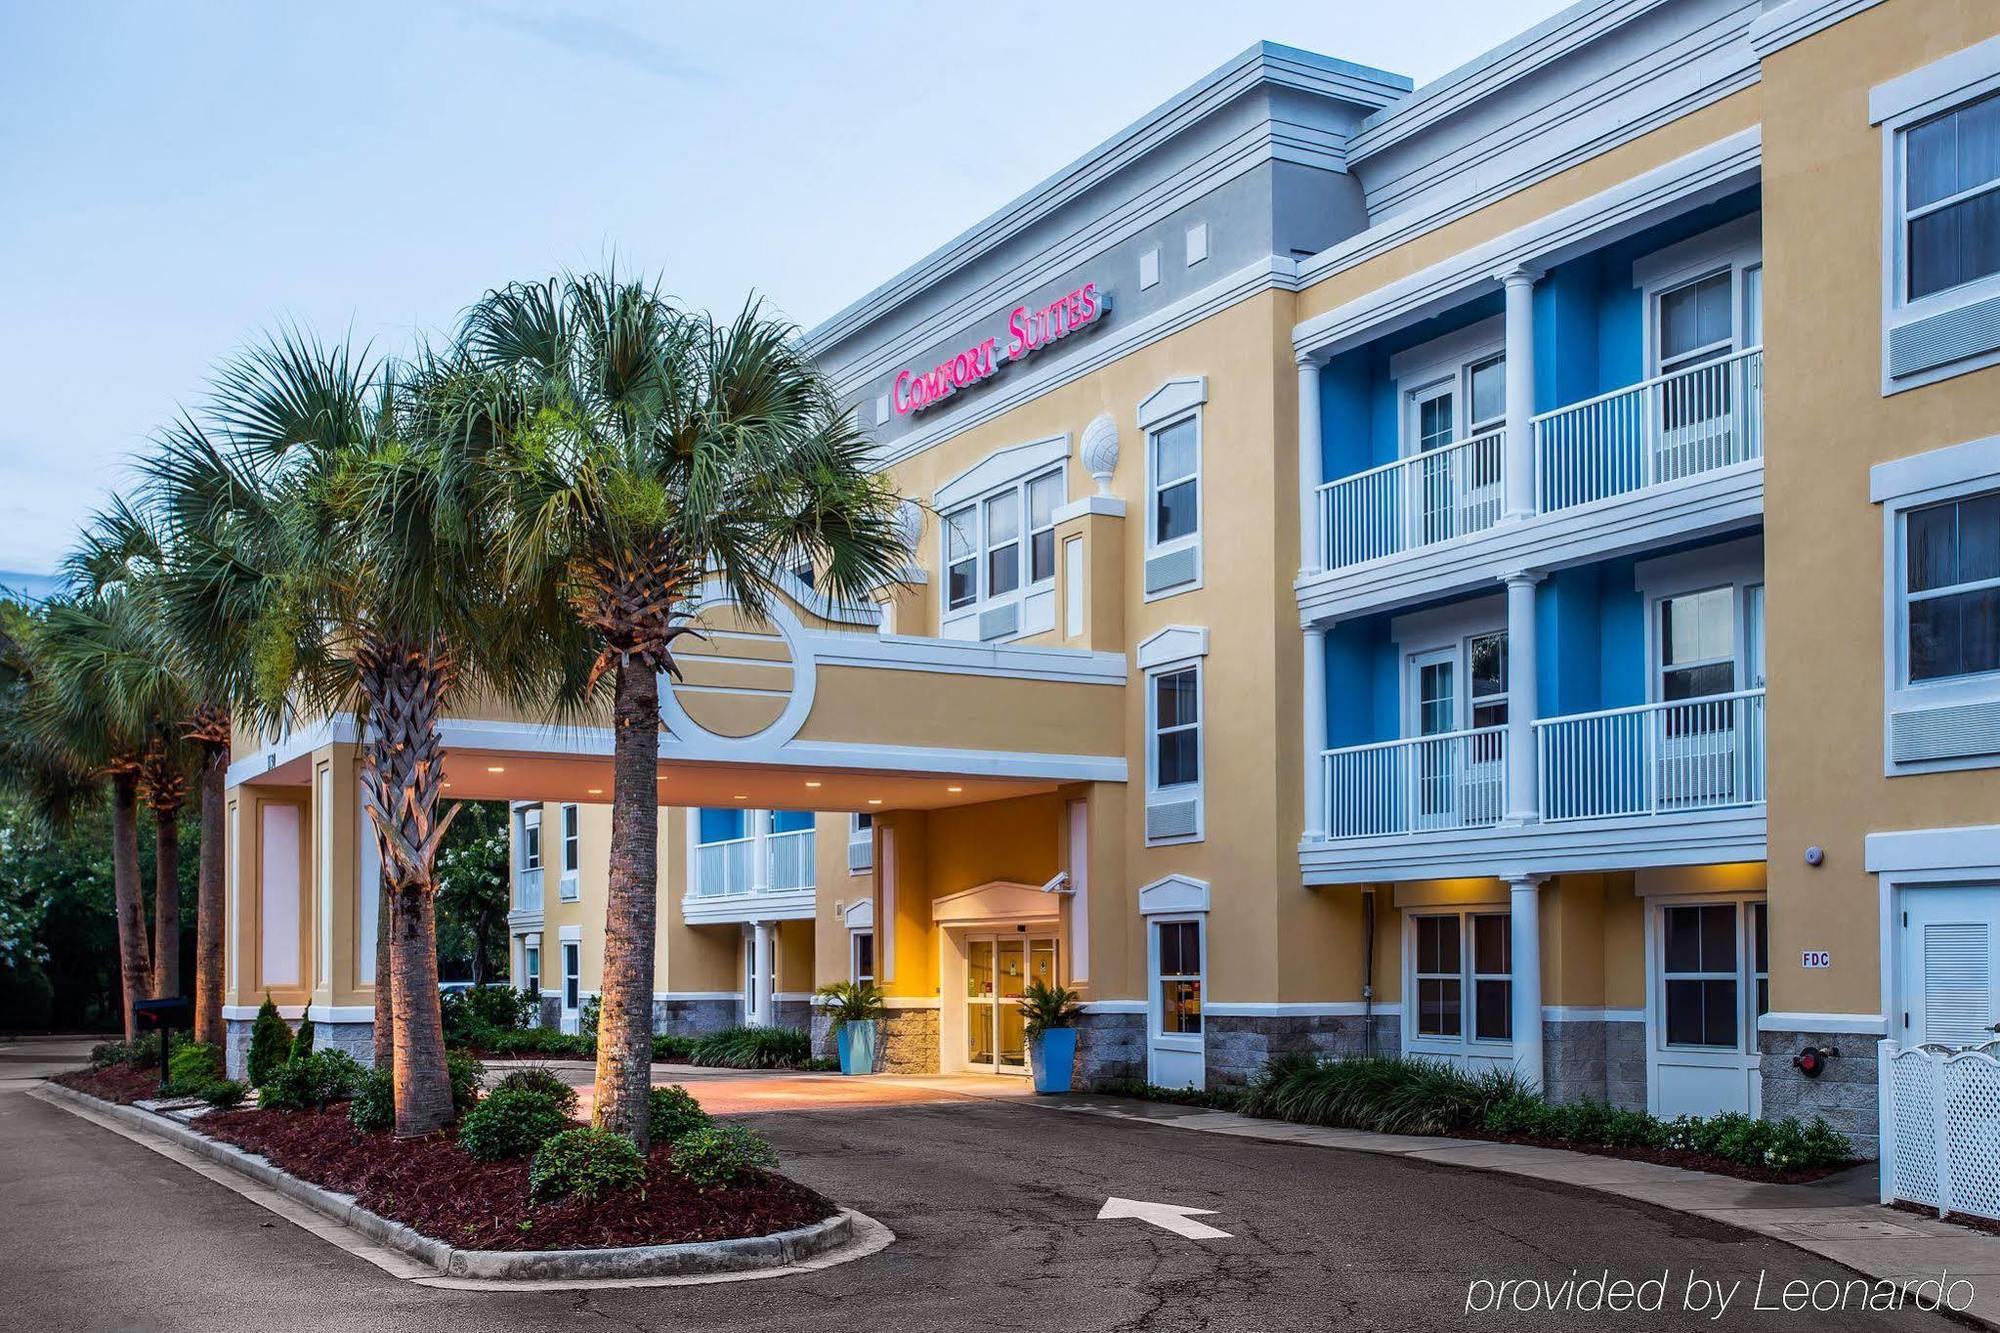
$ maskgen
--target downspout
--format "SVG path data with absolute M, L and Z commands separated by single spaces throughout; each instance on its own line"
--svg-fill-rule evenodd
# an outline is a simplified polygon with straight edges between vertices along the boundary
M 1374 970 L 1376 911 L 1376 890 L 1372 887 L 1363 890 L 1363 922 L 1364 950 L 1362 995 L 1364 1007 L 1364 1052 L 1371 1057 L 1377 1055 L 1374 1022 Z

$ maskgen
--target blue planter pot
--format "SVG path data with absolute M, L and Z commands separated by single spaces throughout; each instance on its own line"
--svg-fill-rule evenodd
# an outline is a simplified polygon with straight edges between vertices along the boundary
M 1077 1031 L 1072 1028 L 1050 1028 L 1036 1035 L 1030 1042 L 1031 1067 L 1035 1091 L 1043 1095 L 1071 1092 L 1074 1059 L 1077 1046 Z
M 874 1070 L 877 1025 L 875 1020 L 847 1021 L 837 1029 L 836 1040 L 840 1069 L 843 1075 L 871 1074 Z

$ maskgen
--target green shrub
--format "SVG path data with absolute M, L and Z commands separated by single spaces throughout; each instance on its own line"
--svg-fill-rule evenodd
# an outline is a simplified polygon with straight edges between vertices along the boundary
M 699 1187 L 732 1182 L 753 1169 L 767 1169 L 777 1166 L 777 1153 L 763 1137 L 745 1126 L 733 1124 L 711 1124 L 690 1129 L 674 1140 L 670 1156 L 675 1171 Z
M 579 1018 L 579 1033 L 594 1043 L 598 1033 L 602 1006 L 601 997 L 594 995 L 585 999 L 581 1007 Z
M 100 1070 L 127 1063 L 130 1058 L 131 1050 L 123 1040 L 114 1040 L 93 1045 L 89 1059 L 92 1068 Z
M 554 1058 L 592 1059 L 595 1055 L 595 1039 L 577 1034 L 565 1034 L 555 1029 L 529 1028 L 512 1031 L 489 1031 L 476 1045 L 487 1054 L 498 1057 L 524 1055 Z
M 384 1132 L 394 1128 L 394 1088 L 392 1071 L 379 1067 L 369 1071 L 354 1092 L 349 1108 L 349 1118 L 356 1130 L 366 1133 Z
M 476 986 L 460 991 L 447 992 L 440 998 L 446 1045 L 476 1045 L 489 1050 L 493 1036 L 522 1029 L 531 1021 L 538 1006 L 537 999 L 506 984 Z
M 199 1095 L 217 1110 L 225 1111 L 233 1109 L 242 1103 L 248 1092 L 248 1086 L 240 1081 L 228 1079 L 218 1079 L 207 1084 Z
M 1018 1003 L 1027 1036 L 1033 1038 L 1048 1030 L 1073 1028 L 1082 1012 L 1081 994 L 1072 989 L 1036 978 L 1030 981 Z
M 871 983 L 840 981 L 821 986 L 815 991 L 814 1002 L 830 1019 L 836 1031 L 846 1023 L 877 1020 L 887 1013 L 883 993 L 880 988 Z
M 246 1074 L 251 1085 L 262 1088 L 272 1075 L 291 1058 L 293 1035 L 268 993 L 253 1022 L 246 1062 Z
M 1134 1079 L 1102 1079 L 1092 1083 L 1092 1090 L 1101 1093 L 1175 1105 L 1184 1105 L 1243 1112 L 1251 1090 L 1225 1086 L 1213 1088 L 1167 1088 Z M 1266 1114 L 1262 1112 L 1246 1112 L 1253 1114 Z
M 691 1064 L 697 1038 L 678 1034 L 661 1034 L 653 1037 L 653 1059 L 657 1062 Z
M 301 1059 L 286 1061 L 260 1087 L 260 1105 L 266 1109 L 285 1110 L 323 1110 L 331 1104 L 353 1097 L 367 1076 L 367 1071 L 344 1052 L 329 1049 L 315 1052 Z
M 1484 1125 L 1489 1110 L 1497 1103 L 1523 1095 L 1522 1085 L 1509 1071 L 1495 1070 L 1472 1076 L 1440 1061 L 1394 1057 L 1360 1057 L 1299 1064 L 1261 1095 L 1268 1114 L 1296 1122 L 1404 1134 L 1447 1134 Z
M 544 1068 L 528 1068 L 509 1072 L 495 1085 L 494 1092 L 527 1091 L 540 1093 L 556 1100 L 566 1115 L 574 1115 L 578 1099 L 576 1090 L 552 1071 Z
M 447 1051 L 446 1064 L 455 1114 L 462 1115 L 478 1101 L 486 1066 L 468 1051 Z
M 530 1199 L 540 1203 L 574 1194 L 591 1200 L 612 1192 L 641 1185 L 646 1168 L 637 1147 L 628 1139 L 606 1130 L 579 1126 L 551 1136 L 536 1149 L 529 1171 Z
M 710 1116 L 680 1084 L 664 1088 L 653 1088 L 649 1095 L 649 1133 L 653 1143 L 675 1143 L 688 1132 L 712 1124 Z
M 173 1048 L 169 1058 L 168 1081 L 169 1090 L 176 1096 L 200 1096 L 209 1085 L 222 1079 L 224 1075 L 222 1056 L 212 1045 L 190 1041 Z
M 460 1121 L 458 1145 L 479 1161 L 494 1161 L 533 1154 L 545 1140 L 574 1127 L 559 1101 L 546 1093 L 526 1090 L 498 1091 L 480 1100 Z
M 740 1026 L 722 1030 L 699 1039 L 690 1053 L 690 1063 L 701 1066 L 749 1069 L 799 1068 L 812 1059 L 810 1035 L 802 1030 L 782 1027 Z
M 314 1026 L 308 1012 L 302 1018 L 299 1027 L 295 1030 L 289 1059 L 299 1059 L 311 1054 L 314 1048 L 315 1036 Z

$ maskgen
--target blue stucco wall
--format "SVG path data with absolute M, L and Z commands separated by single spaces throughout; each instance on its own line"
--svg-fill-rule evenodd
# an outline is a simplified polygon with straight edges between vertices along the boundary
M 738 809 L 723 809 L 703 808 L 699 811 L 698 824 L 698 842 L 705 843 L 731 840 L 745 836 L 745 811 Z

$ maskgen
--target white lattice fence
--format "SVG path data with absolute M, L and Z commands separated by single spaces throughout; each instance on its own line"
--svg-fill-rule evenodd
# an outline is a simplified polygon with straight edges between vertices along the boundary
M 1935 1207 L 1942 1213 L 1962 1212 L 2000 1220 L 2000 1057 L 2000 1041 L 1965 1048 L 1926 1044 L 1907 1048 L 1886 1040 L 1880 1044 L 1880 1092 L 1883 1111 L 1882 1192 L 1885 1201 L 1900 1199 Z

